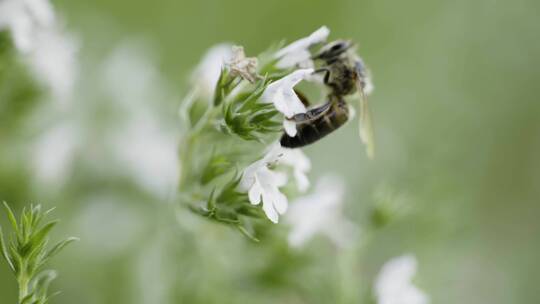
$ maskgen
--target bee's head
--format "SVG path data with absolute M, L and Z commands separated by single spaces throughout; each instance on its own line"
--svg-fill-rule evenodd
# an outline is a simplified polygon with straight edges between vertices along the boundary
M 352 42 L 347 40 L 338 40 L 331 42 L 322 47 L 320 51 L 312 59 L 319 59 L 327 61 L 331 61 L 336 59 L 344 53 L 353 46 Z

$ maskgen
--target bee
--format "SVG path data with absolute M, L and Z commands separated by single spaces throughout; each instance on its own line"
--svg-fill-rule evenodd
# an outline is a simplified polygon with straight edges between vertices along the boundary
M 315 70 L 314 73 L 324 73 L 324 83 L 330 90 L 325 104 L 310 109 L 305 113 L 297 114 L 290 119 L 296 123 L 297 133 L 294 138 L 284 133 L 280 140 L 281 146 L 289 148 L 298 148 L 315 142 L 342 126 L 349 120 L 350 112 L 344 97 L 351 95 L 358 92 L 360 96 L 360 117 L 359 121 L 360 137 L 363 143 L 366 144 L 368 157 L 372 158 L 374 154 L 374 148 L 371 121 L 366 94 L 369 84 L 369 73 L 361 58 L 354 53 L 354 46 L 351 41 L 343 40 L 339 40 L 329 43 L 322 47 L 320 51 L 312 57 L 312 60 L 321 62 L 321 67 Z M 304 95 L 297 91 L 296 92 L 300 100 L 308 107 L 309 102 Z

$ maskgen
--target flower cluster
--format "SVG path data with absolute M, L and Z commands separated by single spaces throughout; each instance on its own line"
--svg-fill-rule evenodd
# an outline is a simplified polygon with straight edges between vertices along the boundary
M 265 223 L 264 217 L 277 224 L 280 216 L 287 212 L 290 197 L 306 192 L 309 187 L 308 173 L 311 167 L 310 161 L 300 149 L 285 149 L 276 141 L 284 131 L 290 136 L 297 135 L 296 125 L 291 119 L 294 115 L 307 112 L 306 108 L 293 88 L 303 80 L 313 80 L 314 64 L 311 59 L 314 47 L 326 41 L 329 34 L 329 28 L 321 27 L 309 36 L 278 49 L 271 49 L 256 57 L 250 57 L 242 47 L 229 44 L 220 44 L 213 47 L 204 55 L 200 64 L 195 68 L 192 78 L 191 88 L 180 108 L 180 115 L 184 125 L 184 134 L 180 146 L 180 199 L 195 212 L 213 220 L 235 226 L 250 237 L 255 235 L 259 226 Z
M 323 26 L 308 36 L 281 48 L 270 49 L 255 58 L 248 55 L 242 47 L 229 44 L 221 44 L 211 47 L 193 73 L 191 88 L 180 108 L 180 115 L 184 125 L 184 134 L 180 146 L 180 199 L 193 211 L 210 219 L 237 227 L 241 231 L 251 237 L 255 236 L 265 217 L 273 223 L 278 223 L 281 216 L 286 214 L 290 198 L 306 192 L 310 186 L 307 174 L 312 164 L 300 149 L 288 149 L 280 146 L 277 140 L 284 133 L 293 138 L 298 133 L 293 117 L 307 112 L 307 107 L 294 89 L 301 81 L 316 82 L 317 88 L 322 86 L 315 74 L 316 66 L 312 59 L 318 46 L 325 42 L 329 34 L 329 29 Z M 287 221 L 292 227 L 290 240 L 291 246 L 301 246 L 315 234 L 320 233 L 330 237 L 337 246 L 344 246 L 356 230 L 354 226 L 342 218 L 340 206 L 344 190 L 342 184 L 333 180 L 323 179 L 315 193 L 297 200 Z

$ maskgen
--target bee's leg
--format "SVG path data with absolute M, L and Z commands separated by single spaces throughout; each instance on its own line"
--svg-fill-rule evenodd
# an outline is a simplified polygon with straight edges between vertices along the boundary
M 331 69 L 325 68 L 319 68 L 314 71 L 313 74 L 320 73 L 325 73 L 323 81 L 325 82 L 323 83 L 327 85 L 329 84 L 330 70 Z
M 329 110 L 332 104 L 332 102 L 327 102 L 327 103 L 323 105 L 309 110 L 305 113 L 302 113 L 296 114 L 288 120 L 291 120 L 298 124 L 299 123 L 303 123 L 311 121 L 319 117 L 325 113 Z

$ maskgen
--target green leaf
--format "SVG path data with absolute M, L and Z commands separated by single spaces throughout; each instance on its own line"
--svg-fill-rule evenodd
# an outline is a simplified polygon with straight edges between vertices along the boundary
M 252 234 L 248 231 L 247 230 L 244 226 L 240 225 L 236 225 L 236 227 L 243 235 L 247 237 L 251 240 L 255 242 L 259 242 L 260 240 L 258 239 Z
M 38 301 L 34 300 L 34 292 L 30 292 L 30 293 L 20 300 L 20 304 L 33 304 L 37 302 Z
M 81 240 L 80 239 L 76 237 L 70 237 L 60 242 L 59 242 L 50 249 L 44 256 L 42 260 L 46 261 L 57 254 L 64 248 L 71 243 L 77 241 Z
M 33 253 L 37 250 L 43 249 L 45 239 L 47 238 L 51 230 L 59 221 L 52 221 L 43 226 L 37 233 L 33 234 L 30 240 L 21 249 L 21 256 L 25 257 L 26 256 Z
M 210 159 L 203 170 L 201 181 L 202 185 L 206 185 L 211 181 L 229 171 L 232 166 L 232 164 L 229 160 L 225 155 L 211 155 Z
M 17 221 L 13 212 L 7 203 L 4 200 L 3 204 L 10 222 L 11 222 L 12 226 L 14 230 L 17 235 L 19 234 L 19 229 L 17 223 Z
M 51 282 L 57 277 L 57 275 L 56 271 L 51 270 L 47 270 L 40 273 L 34 278 L 31 285 L 32 285 L 32 290 L 35 294 L 37 299 L 40 300 L 45 300 L 47 297 L 47 292 Z
M 215 209 L 216 208 L 214 195 L 215 193 L 215 187 L 211 192 L 209 198 L 207 202 L 207 207 L 208 211 L 213 212 Z
M 13 272 L 15 272 L 15 268 L 7 250 L 7 248 L 5 244 L 2 228 L 0 226 L 0 247 L 1 253 L 4 258 L 8 264 L 10 268 Z
M 11 257 L 12 265 L 13 263 L 14 271 L 15 275 L 18 275 L 20 273 L 22 266 L 22 259 L 13 243 L 10 243 L 8 247 L 9 256 Z

